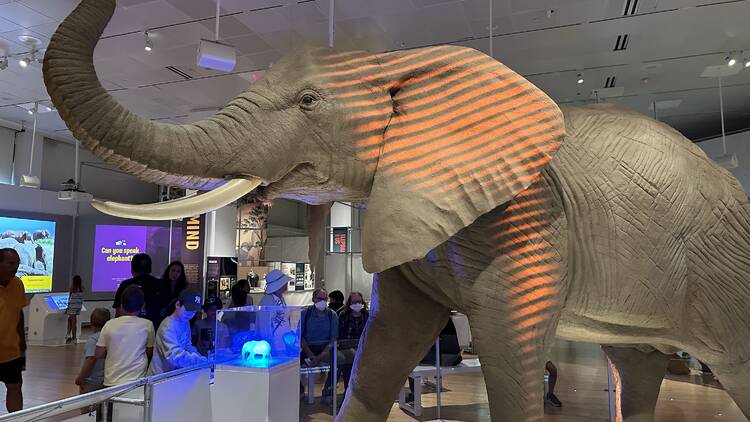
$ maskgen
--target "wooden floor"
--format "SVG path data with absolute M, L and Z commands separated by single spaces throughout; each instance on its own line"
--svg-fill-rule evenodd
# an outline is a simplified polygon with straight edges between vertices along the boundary
M 554 359 L 559 369 L 557 395 L 563 403 L 563 408 L 547 408 L 546 422 L 571 422 L 608 421 L 606 360 L 597 345 L 560 342 L 555 350 Z M 670 375 L 663 383 L 655 420 L 659 422 L 702 422 L 709 421 L 748 422 L 731 399 L 711 378 L 697 375 L 679 377 Z M 79 369 L 83 344 L 61 347 L 31 347 L 27 353 L 28 367 L 24 375 L 25 407 L 69 397 L 78 393 L 78 388 L 72 383 Z M 444 378 L 444 392 L 442 396 L 442 418 L 474 422 L 490 421 L 486 393 L 482 376 L 478 374 L 454 375 Z M 424 415 L 416 418 L 399 409 L 396 402 L 387 421 L 398 422 L 428 421 L 435 418 L 435 393 L 423 394 Z M 331 408 L 317 404 L 301 406 L 301 422 L 331 421 Z M 5 413 L 4 398 L 4 388 L 0 383 L 1 414 Z

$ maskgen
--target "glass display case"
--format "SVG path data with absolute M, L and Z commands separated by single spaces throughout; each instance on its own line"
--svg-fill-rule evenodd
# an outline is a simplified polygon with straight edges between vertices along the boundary
M 298 361 L 300 354 L 300 315 L 303 307 L 251 306 L 226 309 L 218 311 L 215 341 L 215 357 L 217 365 L 252 368 L 271 368 L 292 361 Z

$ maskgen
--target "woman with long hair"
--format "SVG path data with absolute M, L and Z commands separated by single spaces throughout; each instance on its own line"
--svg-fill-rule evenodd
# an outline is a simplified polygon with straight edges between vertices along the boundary
M 68 306 L 66 312 L 68 316 L 68 321 L 66 339 L 66 343 L 71 343 L 77 341 L 77 317 L 81 312 L 83 305 L 83 293 L 84 289 L 82 285 L 82 279 L 79 275 L 75 275 L 72 280 L 69 290 Z
M 344 376 L 345 390 L 348 386 L 359 340 L 364 330 L 369 314 L 366 301 L 360 292 L 352 291 L 349 296 L 344 307 L 341 309 L 339 317 L 339 329 L 337 359 L 339 367 L 339 373 Z
M 177 260 L 170 263 L 165 270 L 161 280 L 165 283 L 165 288 L 169 288 L 169 298 L 165 301 L 168 302 L 177 298 L 181 292 L 187 287 L 187 283 L 184 266 L 182 262 Z

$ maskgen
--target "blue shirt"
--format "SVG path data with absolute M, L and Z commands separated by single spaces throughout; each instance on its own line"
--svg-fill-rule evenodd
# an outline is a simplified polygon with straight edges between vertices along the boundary
M 329 343 L 331 338 L 338 338 L 338 317 L 336 313 L 327 308 L 321 315 L 313 309 L 305 308 L 302 312 L 301 318 L 302 326 L 302 335 L 308 345 L 323 345 Z M 307 312 L 313 312 L 308 317 Z
M 105 359 L 98 359 L 96 362 L 88 378 L 85 379 L 85 383 L 90 385 L 103 386 L 104 378 L 104 369 Z M 85 345 L 84 354 L 82 358 L 82 364 L 87 358 L 95 356 L 96 347 L 101 331 L 98 331 L 90 335 Z

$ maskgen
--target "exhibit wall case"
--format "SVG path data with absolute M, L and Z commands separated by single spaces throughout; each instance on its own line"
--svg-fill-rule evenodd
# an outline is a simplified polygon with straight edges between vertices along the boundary
M 246 307 L 225 309 L 218 312 L 215 345 L 216 364 L 257 368 L 268 368 L 291 361 L 298 361 L 300 354 L 300 316 L 302 307 L 285 307 L 247 306 Z

